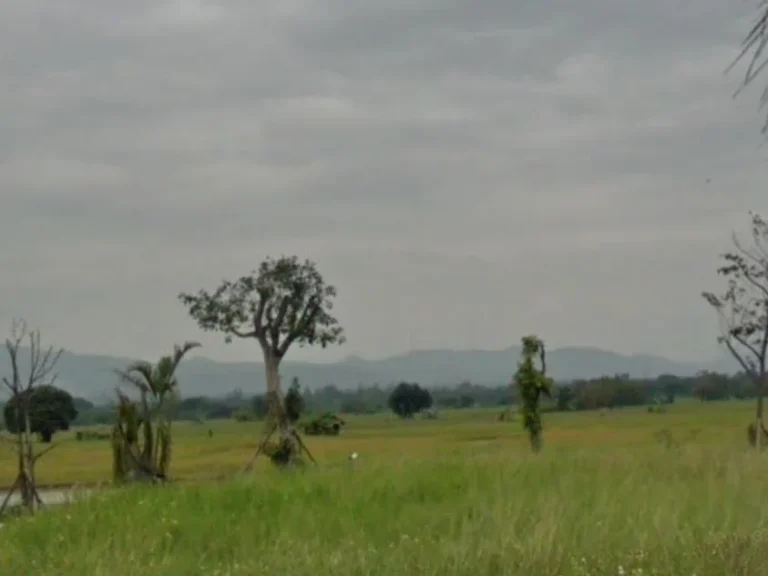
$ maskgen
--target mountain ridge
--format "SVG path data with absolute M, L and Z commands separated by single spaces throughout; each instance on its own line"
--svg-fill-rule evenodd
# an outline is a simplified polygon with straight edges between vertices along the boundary
M 455 385 L 465 380 L 481 385 L 498 385 L 508 382 L 517 365 L 521 347 L 514 346 L 498 350 L 455 350 L 445 349 L 415 350 L 379 359 L 366 359 L 353 354 L 339 361 L 326 363 L 290 361 L 283 361 L 280 374 L 286 382 L 297 376 L 304 386 L 315 389 L 331 384 L 343 389 L 379 384 L 383 386 L 403 380 L 418 382 L 428 387 Z M 707 362 L 682 362 L 651 354 L 626 355 L 592 346 L 565 346 L 547 352 L 548 373 L 559 382 L 624 373 L 640 378 L 653 378 L 663 374 L 686 376 L 705 370 L 733 373 L 737 371 L 736 363 L 725 357 Z M 178 373 L 183 396 L 220 396 L 239 389 L 248 395 L 265 390 L 264 363 L 256 361 L 222 362 L 198 355 L 182 361 Z M 117 381 L 114 371 L 124 367 L 133 360 L 127 357 L 69 352 L 65 351 L 59 361 L 57 385 L 77 396 L 99 400 L 112 397 Z M 0 355 L 0 375 L 8 374 L 10 367 L 7 355 Z M 28 351 L 22 351 L 21 357 L 28 357 Z

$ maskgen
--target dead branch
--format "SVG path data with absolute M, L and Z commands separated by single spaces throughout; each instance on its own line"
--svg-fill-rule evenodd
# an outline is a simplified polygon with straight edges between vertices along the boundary
M 54 369 L 64 350 L 51 347 L 43 350 L 39 330 L 29 330 L 24 320 L 13 320 L 10 336 L 5 340 L 6 348 L 11 364 L 11 375 L 2 377 L 3 383 L 10 393 L 11 397 L 9 401 L 15 403 L 17 431 L 13 440 L 0 436 L 3 442 L 12 443 L 18 459 L 18 471 L 13 487 L 0 507 L 0 515 L 4 510 L 13 491 L 21 487 L 23 504 L 33 514 L 36 504 L 42 506 L 42 501 L 36 489 L 34 469 L 36 462 L 59 443 L 50 446 L 38 453 L 34 454 L 30 417 L 30 403 L 34 389 L 39 386 L 52 386 L 56 379 Z M 22 378 L 19 356 L 24 341 L 28 342 L 29 365 L 26 377 Z

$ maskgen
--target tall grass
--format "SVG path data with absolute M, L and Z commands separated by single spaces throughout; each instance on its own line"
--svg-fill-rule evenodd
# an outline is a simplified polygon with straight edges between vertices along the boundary
M 588 575 L 731 576 L 768 574 L 768 461 L 756 455 L 692 447 L 679 450 L 650 447 L 631 452 L 620 450 L 549 452 L 535 457 L 485 453 L 474 457 L 449 455 L 427 459 L 361 460 L 354 464 L 314 468 L 295 474 L 268 473 L 219 485 L 129 489 L 103 495 L 29 519 L 12 520 L 0 530 L 0 573 L 67 576 L 156 574 L 189 575 L 458 575 L 584 576 Z

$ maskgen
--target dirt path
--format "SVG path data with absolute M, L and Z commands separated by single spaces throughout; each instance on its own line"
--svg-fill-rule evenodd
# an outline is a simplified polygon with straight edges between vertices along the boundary
M 53 488 L 51 489 L 38 489 L 38 492 L 44 505 L 57 505 L 66 503 L 72 501 L 74 498 L 89 494 L 93 490 L 80 488 Z M 13 506 L 21 504 L 20 494 L 17 492 L 12 495 L 9 502 L 10 506 Z M 0 504 L 8 494 L 7 490 L 0 490 Z

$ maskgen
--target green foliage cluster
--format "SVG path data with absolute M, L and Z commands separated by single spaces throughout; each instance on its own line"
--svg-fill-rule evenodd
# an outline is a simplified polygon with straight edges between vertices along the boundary
M 346 422 L 333 413 L 327 412 L 308 422 L 304 427 L 305 434 L 310 435 L 316 435 L 337 436 L 346 424 Z
M 235 421 L 240 422 L 250 422 L 256 419 L 253 413 L 244 408 L 240 408 L 233 412 L 232 417 Z
M 416 383 L 400 382 L 391 392 L 388 400 L 388 404 L 391 411 L 402 418 L 411 418 L 416 414 L 433 406 L 433 399 L 430 391 Z
M 170 423 L 161 417 L 154 421 L 146 402 L 138 404 L 121 395 L 118 411 L 118 420 L 113 429 L 112 437 L 113 459 L 113 482 L 118 485 L 132 480 L 144 480 L 165 479 L 171 458 L 171 434 Z
M 298 421 L 305 410 L 305 402 L 303 397 L 298 379 L 294 378 L 284 400 L 287 420 L 293 425 Z
M 166 479 L 171 457 L 171 420 L 169 413 L 178 385 L 176 370 L 186 354 L 201 345 L 195 342 L 188 342 L 181 346 L 174 346 L 173 354 L 162 357 L 155 365 L 148 362 L 136 362 L 118 373 L 122 380 L 134 386 L 140 397 L 139 403 L 134 401 L 118 390 L 117 421 L 113 427 L 112 438 L 113 460 L 113 480 L 118 485 L 130 480 Z
M 337 292 L 335 287 L 326 283 L 314 262 L 307 260 L 302 262 L 295 256 L 284 256 L 277 258 L 269 257 L 262 262 L 256 270 L 234 281 L 223 281 L 215 291 L 200 290 L 196 293 L 180 293 L 178 297 L 202 330 L 222 332 L 228 342 L 235 338 L 251 338 L 259 340 L 272 353 L 272 359 L 282 360 L 292 344 L 327 346 L 344 342 L 343 330 L 331 312 Z
M 78 441 L 97 441 L 112 440 L 112 434 L 108 432 L 105 432 L 97 430 L 89 430 L 78 430 L 75 434 L 75 439 Z

